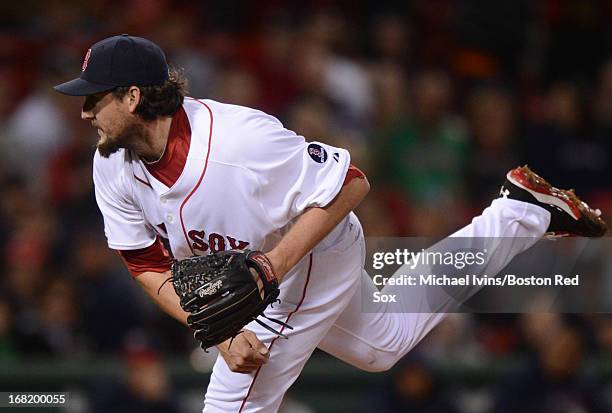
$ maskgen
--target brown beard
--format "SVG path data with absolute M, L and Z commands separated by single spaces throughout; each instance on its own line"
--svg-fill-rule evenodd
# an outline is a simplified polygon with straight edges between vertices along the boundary
M 108 158 L 112 154 L 118 151 L 120 147 L 116 141 L 107 138 L 107 139 L 103 141 L 101 139 L 97 142 L 96 147 L 102 157 Z
M 106 136 L 106 139 L 102 140 L 102 138 L 97 142 L 96 146 L 101 156 L 108 158 L 111 154 L 116 153 L 120 148 L 131 149 L 135 149 L 136 143 L 145 139 L 145 126 L 138 122 L 132 122 L 126 125 L 121 132 L 117 136 L 113 137 Z

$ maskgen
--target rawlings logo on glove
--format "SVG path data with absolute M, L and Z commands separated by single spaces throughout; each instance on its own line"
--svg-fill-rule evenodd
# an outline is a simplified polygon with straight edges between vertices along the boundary
M 203 297 L 207 295 L 211 295 L 217 292 L 217 290 L 221 287 L 223 283 L 221 280 L 217 280 L 210 285 L 204 289 L 201 289 L 198 293 L 200 297 Z
M 237 335 L 245 325 L 254 320 L 265 328 L 281 337 L 287 337 L 256 318 L 260 316 L 291 329 L 291 327 L 279 320 L 268 318 L 263 314 L 267 306 L 275 302 L 280 292 L 277 279 L 273 271 L 271 263 L 265 255 L 258 251 L 240 251 L 233 250 L 202 256 L 198 256 L 174 262 L 171 269 L 173 286 L 180 299 L 180 305 L 188 314 L 188 326 L 194 330 L 194 337 L 200 341 L 202 348 L 206 349 Z M 251 270 L 255 271 L 263 287 L 261 292 Z

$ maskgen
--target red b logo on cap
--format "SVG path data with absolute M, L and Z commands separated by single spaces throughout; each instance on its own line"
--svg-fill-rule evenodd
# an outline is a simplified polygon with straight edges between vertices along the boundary
M 84 61 L 82 67 L 82 71 L 85 71 L 87 67 L 91 52 L 91 48 L 89 48 L 85 56 Z

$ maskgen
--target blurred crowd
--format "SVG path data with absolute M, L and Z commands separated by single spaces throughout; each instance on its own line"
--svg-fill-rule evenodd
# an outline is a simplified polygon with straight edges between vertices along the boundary
M 144 337 L 152 350 L 135 356 L 134 363 L 157 362 L 159 354 L 185 354 L 195 346 L 187 331 L 157 310 L 144 298 L 114 252 L 106 248 L 101 219 L 92 193 L 91 162 L 97 134 L 79 115 L 82 101 L 53 93 L 52 86 L 78 75 L 86 48 L 103 37 L 123 33 L 151 38 L 166 51 L 169 62 L 187 73 L 190 95 L 259 108 L 276 116 L 287 126 L 306 137 L 350 149 L 353 163 L 365 171 L 374 189 L 357 212 L 368 236 L 444 236 L 464 225 L 494 198 L 507 170 L 524 163 L 554 183 L 576 189 L 579 195 L 612 216 L 612 3 L 593 0 L 485 1 L 417 0 L 409 2 L 300 1 L 186 1 L 150 0 L 26 1 L 4 2 L 0 7 L 0 261 L 0 361 L 37 356 L 84 359 L 101 354 L 124 354 Z M 527 314 L 523 315 L 463 315 L 450 318 L 390 376 L 394 384 L 369 396 L 380 412 L 453 412 L 462 407 L 444 393 L 451 387 L 437 385 L 431 360 L 492 360 L 521 353 L 525 364 L 489 393 L 488 406 L 496 411 L 605 412 L 605 394 L 610 399 L 610 384 L 583 374 L 584 359 L 612 351 L 612 320 L 606 316 Z

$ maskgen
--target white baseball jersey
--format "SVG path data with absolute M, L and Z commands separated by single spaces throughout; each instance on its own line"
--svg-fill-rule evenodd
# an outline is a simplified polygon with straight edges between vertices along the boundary
M 183 106 L 191 133 L 189 149 L 185 165 L 179 179 L 170 187 L 159 181 L 131 151 L 122 149 L 105 159 L 97 152 L 94 158 L 94 177 L 96 198 L 104 219 L 105 232 L 110 248 L 118 250 L 131 250 L 144 248 L 152 244 L 158 235 L 168 239 L 174 256 L 179 259 L 221 250 L 246 247 L 265 251 L 273 248 L 294 219 L 307 208 L 325 206 L 335 197 L 341 188 L 350 163 L 350 154 L 345 150 L 317 142 L 309 143 L 302 137 L 284 128 L 277 119 L 257 110 L 205 100 L 197 100 L 186 98 Z
M 96 198 L 103 215 L 109 247 L 120 250 L 139 250 L 155 244 L 157 236 L 168 238 L 174 257 L 180 258 L 233 248 L 249 248 L 267 251 L 274 247 L 296 218 L 307 208 L 326 206 L 341 190 L 350 162 L 348 151 L 316 142 L 310 143 L 282 126 L 277 119 L 256 110 L 205 100 L 186 99 L 182 110 L 174 117 L 170 135 L 177 133 L 184 143 L 183 165 L 164 164 L 164 159 L 181 159 L 181 156 L 164 156 L 160 162 L 165 169 L 173 172 L 166 175 L 145 164 L 128 150 L 121 150 L 106 159 L 95 153 L 94 174 Z M 269 347 L 269 361 L 251 374 L 232 373 L 222 357 L 217 358 L 206 394 L 204 413 L 276 412 L 285 392 L 295 380 L 313 351 L 318 347 L 340 359 L 366 371 L 381 371 L 389 368 L 421 340 L 444 316 L 440 313 L 395 313 L 385 311 L 384 304 L 377 313 L 362 313 L 361 299 L 369 297 L 377 290 L 363 269 L 365 246 L 361 226 L 352 212 L 285 277 L 281 285 L 280 304 L 266 310 L 266 314 L 289 323 L 295 329 L 283 331 L 290 339 L 282 340 L 253 322 L 246 327 Z M 551 214 L 537 206 L 509 199 L 497 199 L 484 213 L 454 235 L 468 241 L 473 237 L 518 237 L 510 249 L 497 252 L 487 271 L 498 272 L 515 255 L 532 245 L 546 230 Z M 410 290 L 387 286 L 381 292 L 397 294 L 401 302 L 419 302 L 424 298 Z M 181 151 L 168 144 L 166 151 Z

